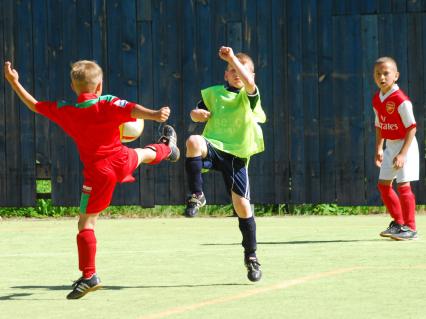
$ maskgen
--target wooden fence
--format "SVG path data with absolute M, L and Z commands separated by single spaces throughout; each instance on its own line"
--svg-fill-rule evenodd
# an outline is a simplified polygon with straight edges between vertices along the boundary
M 287 0 L 19 0 L 1 0 L 0 21 L 0 61 L 11 60 L 20 73 L 21 82 L 39 100 L 75 99 L 70 88 L 69 67 L 71 62 L 81 59 L 94 59 L 103 67 L 105 74 L 105 92 L 152 107 L 168 104 L 173 109 L 169 123 L 176 127 L 183 154 L 186 137 L 203 129 L 190 121 L 188 114 L 200 97 L 200 89 L 223 81 L 224 63 L 216 56 L 220 45 L 229 45 L 252 56 L 256 65 L 256 78 L 268 120 L 263 126 L 266 151 L 252 158 L 250 170 L 252 200 L 256 203 L 335 203 L 343 205 L 381 204 L 376 186 L 379 171 L 374 165 L 374 118 L 370 101 L 376 89 L 372 77 L 372 67 L 376 58 L 383 55 L 392 56 L 398 61 L 401 77 L 398 84 L 412 99 L 418 124 L 417 138 L 420 146 L 421 162 L 421 180 L 413 184 L 419 203 L 426 204 L 425 151 L 426 37 L 426 0 Z M 60 205 L 78 205 L 82 180 L 80 161 L 73 142 L 55 125 L 27 110 L 0 77 L 0 206 L 28 206 L 36 204 L 36 178 L 51 178 L 53 202 Z M 184 164 L 182 160 L 175 164 L 165 163 L 155 167 L 142 166 L 137 172 L 137 183 L 119 185 L 114 196 L 114 204 L 139 204 L 145 206 L 160 204 L 183 204 L 187 192 Z M 205 177 L 208 203 L 224 203 L 228 201 L 220 174 L 211 173 Z M 142 139 L 131 146 L 144 145 L 157 138 L 158 124 L 147 122 Z

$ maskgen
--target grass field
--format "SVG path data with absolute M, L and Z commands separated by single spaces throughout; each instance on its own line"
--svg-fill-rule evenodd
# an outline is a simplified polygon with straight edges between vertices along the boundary
M 389 217 L 381 215 L 369 216 L 263 217 L 257 219 L 258 233 L 258 252 L 264 275 L 259 283 L 253 284 L 247 280 L 242 257 L 241 239 L 236 218 L 212 218 L 100 219 L 96 232 L 98 240 L 97 270 L 106 288 L 87 295 L 82 299 L 70 301 L 65 299 L 71 284 L 78 277 L 75 239 L 76 219 L 46 220 L 13 220 L 3 219 L 0 223 L 0 318 L 91 318 L 133 318 L 137 319 L 156 318 L 246 318 L 426 318 L 426 240 L 422 238 L 411 242 L 398 242 L 379 238 L 378 233 L 388 225 Z M 417 218 L 420 237 L 426 228 L 426 215 Z

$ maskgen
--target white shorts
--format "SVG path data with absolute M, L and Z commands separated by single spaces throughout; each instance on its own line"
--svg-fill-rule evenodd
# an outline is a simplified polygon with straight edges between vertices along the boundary
M 415 136 L 408 150 L 404 165 L 401 169 L 395 169 L 393 166 L 393 161 L 395 157 L 401 149 L 404 142 L 404 140 L 386 140 L 386 147 L 384 151 L 383 157 L 383 161 L 381 165 L 379 177 L 380 180 L 392 180 L 396 178 L 397 183 L 415 181 L 419 180 L 419 153 L 418 144 Z

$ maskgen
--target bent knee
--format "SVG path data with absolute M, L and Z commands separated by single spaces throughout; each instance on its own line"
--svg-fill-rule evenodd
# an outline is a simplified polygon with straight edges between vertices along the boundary
M 186 147 L 188 151 L 201 151 L 203 144 L 204 142 L 205 144 L 204 138 L 199 135 L 191 135 L 186 141 Z

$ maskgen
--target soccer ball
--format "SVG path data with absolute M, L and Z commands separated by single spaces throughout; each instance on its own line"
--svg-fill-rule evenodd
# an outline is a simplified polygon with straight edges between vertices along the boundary
M 132 122 L 128 122 L 122 123 L 119 127 L 120 134 L 120 138 L 121 142 L 126 143 L 131 142 L 135 140 L 142 134 L 144 127 L 144 120 L 142 119 L 136 119 L 136 121 Z

